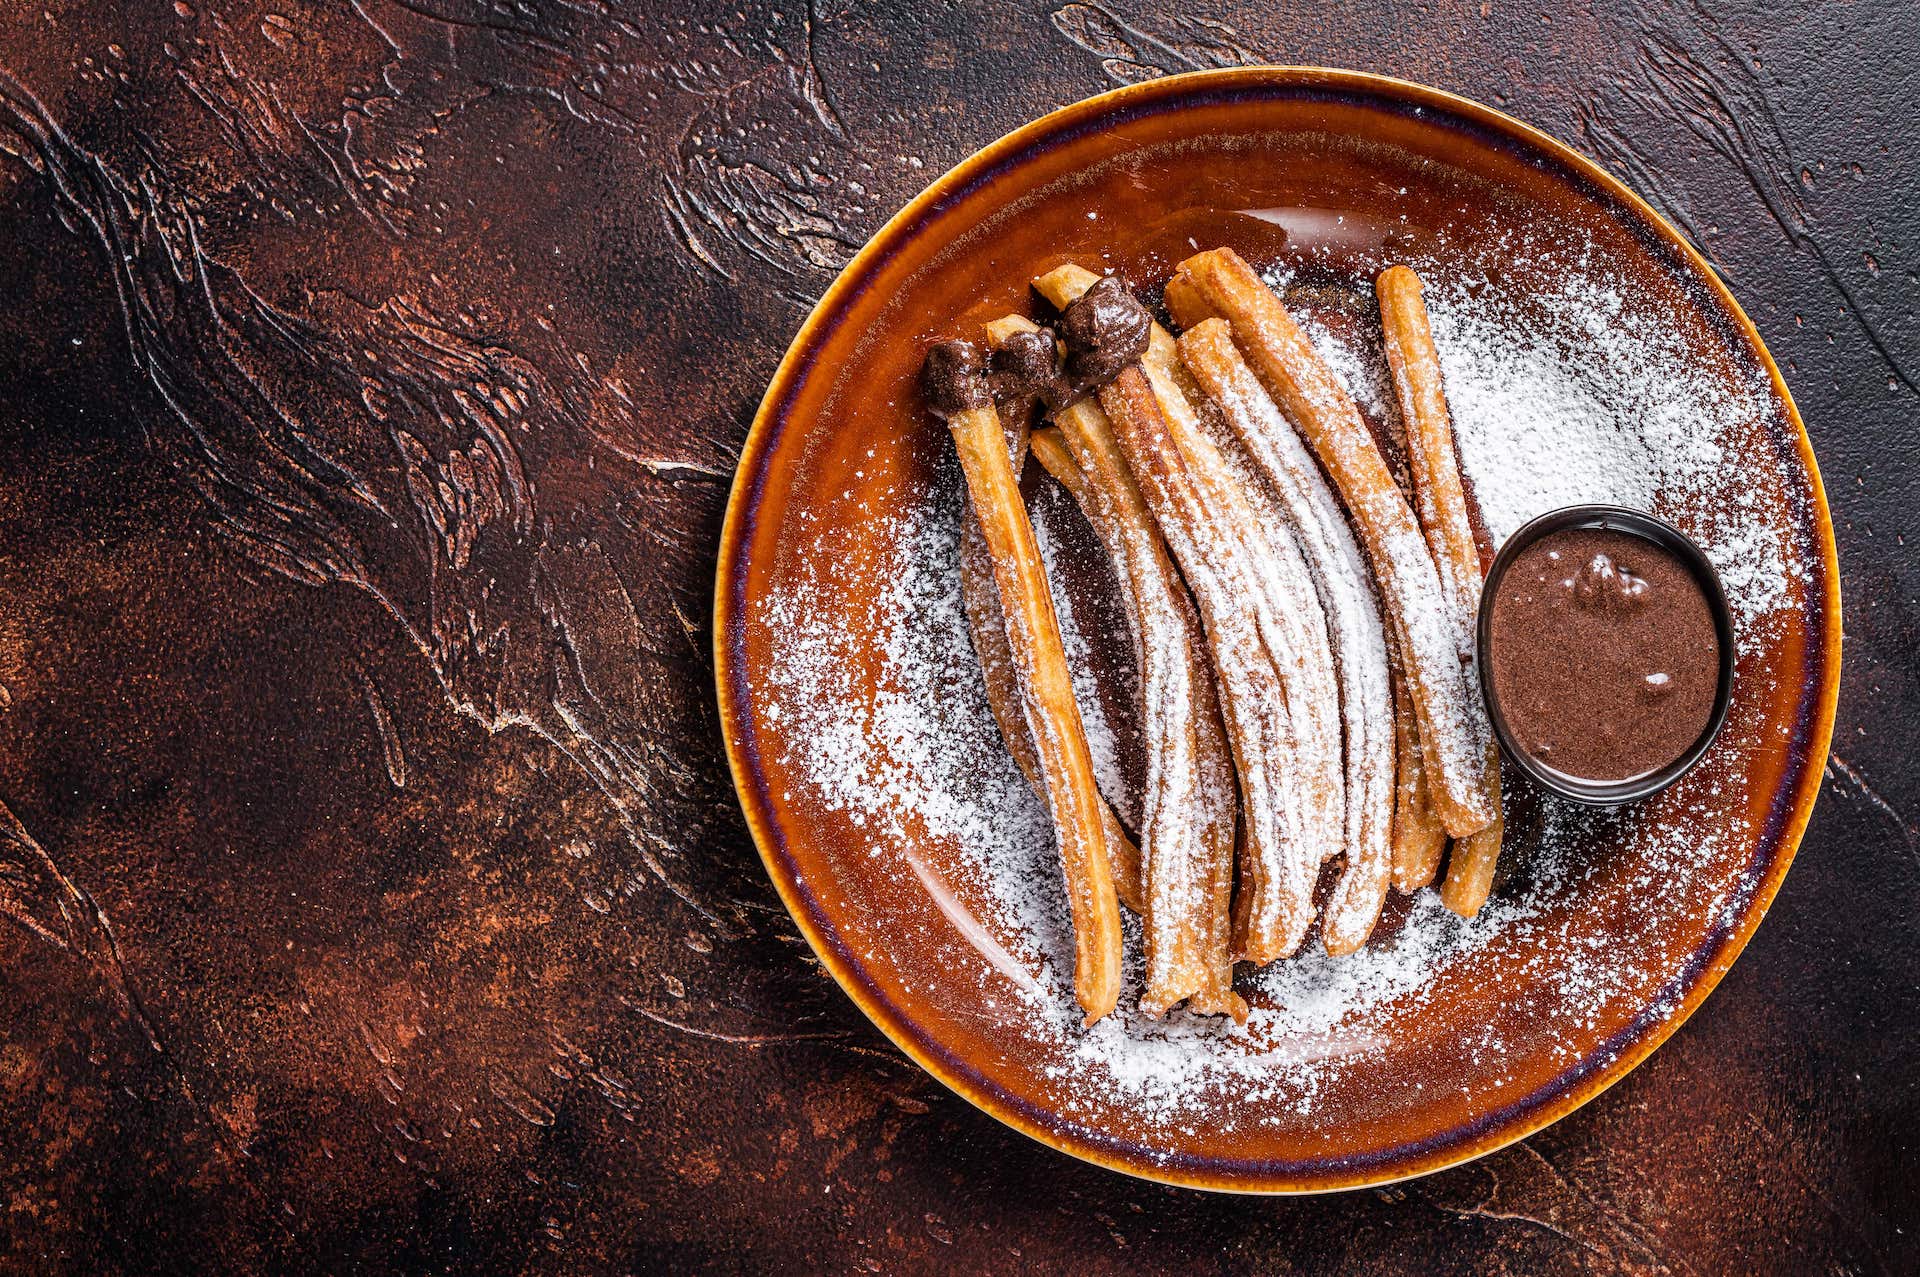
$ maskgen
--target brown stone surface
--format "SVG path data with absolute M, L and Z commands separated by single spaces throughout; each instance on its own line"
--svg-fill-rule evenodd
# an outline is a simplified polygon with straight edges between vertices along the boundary
M 51 3 L 0 15 L 0 1113 L 0 1270 L 562 1271 L 1901 1272 L 1920 1264 L 1920 957 L 1911 937 L 1920 876 L 1920 562 L 1902 540 L 1920 495 L 1916 21 L 1897 3 L 1492 5 L 1089 5 L 622 5 L 366 0 L 321 5 Z M 1569 1120 L 1484 1162 L 1379 1193 L 1255 1202 L 1150 1187 L 1065 1160 L 997 1126 L 905 1064 L 811 963 L 760 872 L 719 759 L 707 651 L 712 555 L 734 452 L 780 351 L 840 262 L 936 171 L 1042 110 L 1143 75 L 1246 60 L 1320 62 L 1403 74 L 1497 104 L 1595 154 L 1688 231 L 1724 272 L 1783 364 L 1827 473 L 1848 597 L 1847 671 L 1827 794 L 1770 920 L 1703 1011 L 1632 1077 Z

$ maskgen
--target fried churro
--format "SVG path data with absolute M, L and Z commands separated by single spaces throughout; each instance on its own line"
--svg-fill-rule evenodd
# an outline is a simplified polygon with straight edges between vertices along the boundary
M 1085 513 L 1088 499 L 1087 480 L 1057 426 L 1048 426 L 1034 432 L 1030 440 L 1030 450 L 1046 472 L 1066 489 Z M 1118 582 L 1123 596 L 1123 605 L 1131 602 L 1125 597 L 1130 585 L 1121 578 Z
M 1432 883 L 1446 849 L 1447 836 L 1431 806 L 1422 749 L 1406 681 L 1401 667 L 1398 643 L 1389 629 L 1389 655 L 1395 707 L 1395 741 L 1397 772 L 1392 837 L 1392 878 L 1394 887 L 1405 895 Z
M 1036 431 L 1032 448 L 1047 470 L 1076 496 L 1113 562 L 1130 620 L 1142 691 L 1148 774 L 1143 824 L 1146 980 L 1139 1004 L 1150 1015 L 1160 1015 L 1184 999 L 1197 1012 L 1246 1018 L 1246 1004 L 1233 992 L 1229 921 L 1235 816 L 1234 779 L 1201 625 L 1142 498 L 1112 441 L 1110 425 L 1096 402 L 1087 398 L 1065 410 L 1082 445 L 1077 451 L 1058 426 Z
M 1232 437 L 1224 442 L 1256 470 L 1282 517 L 1296 530 L 1327 620 L 1340 684 L 1339 704 L 1345 731 L 1346 786 L 1344 850 L 1347 862 L 1323 910 L 1322 939 L 1330 955 L 1350 953 L 1366 942 L 1385 900 L 1392 861 L 1392 832 L 1395 795 L 1395 710 L 1384 626 L 1365 561 L 1334 495 L 1305 445 L 1241 356 L 1224 321 L 1212 318 L 1182 333 L 1177 346 L 1189 375 L 1219 410 L 1219 420 Z
M 1440 369 L 1418 274 L 1401 265 L 1383 272 L 1376 281 L 1387 360 L 1405 428 L 1409 466 L 1413 479 L 1413 502 L 1436 563 L 1463 660 L 1472 656 L 1473 628 L 1484 575 L 1470 521 Z
M 1184 999 L 1197 1012 L 1246 1018 L 1246 1004 L 1233 992 L 1230 929 L 1235 803 L 1232 765 L 1200 624 L 1143 496 L 1116 443 L 1108 416 L 1094 397 L 1084 396 L 1062 405 L 1055 413 L 1057 428 L 1039 431 L 1037 450 L 1043 464 L 1076 495 L 1113 563 L 1130 620 L 1140 676 L 1148 769 L 1142 845 L 1146 978 L 1140 1006 L 1156 1016 Z M 1109 370 L 1087 368 L 1084 357 L 1075 371 L 1083 379 Z
M 1020 696 L 993 570 L 992 558 L 970 502 L 963 525 L 960 559 L 962 605 L 985 682 L 988 703 L 1008 750 L 1036 793 L 1045 801 L 1045 781 Z M 1109 800 L 1102 794 L 1101 818 L 1107 837 L 1115 890 L 1121 902 L 1136 913 L 1144 912 L 1139 849 Z
M 1302 788 L 1313 808 L 1308 814 L 1323 861 L 1341 852 L 1340 813 L 1344 798 L 1334 659 L 1328 625 L 1297 531 L 1289 519 L 1276 512 L 1262 485 L 1229 460 L 1203 425 L 1204 416 L 1218 411 L 1183 363 L 1174 339 L 1156 322 L 1149 322 L 1147 349 L 1139 359 L 1175 444 L 1217 500 L 1242 502 L 1260 516 L 1246 534 L 1256 538 L 1246 559 L 1262 588 L 1255 599 L 1261 624 L 1283 632 L 1274 650 L 1294 653 L 1293 669 L 1281 668 L 1290 712 L 1311 755 L 1303 766 L 1310 778 Z M 1070 262 L 1035 282 L 1043 296 L 1076 296 L 1091 288 L 1100 277 Z
M 1262 964 L 1295 951 L 1311 922 L 1327 799 L 1306 789 L 1324 770 L 1325 754 L 1308 755 L 1290 705 L 1285 676 L 1305 664 L 1292 646 L 1296 622 L 1276 614 L 1287 607 L 1264 539 L 1249 536 L 1258 526 L 1243 497 L 1224 473 L 1224 462 L 1190 419 L 1180 423 L 1193 437 L 1184 449 L 1162 404 L 1179 405 L 1185 398 L 1169 377 L 1133 361 L 1098 392 L 1121 455 L 1196 601 L 1211 649 L 1233 759 L 1239 774 L 1246 821 L 1245 932 L 1240 955 Z M 1073 307 L 1085 298 L 1131 310 L 1139 331 L 1135 359 L 1145 354 L 1152 322 L 1117 282 L 1088 284 L 1086 271 L 1057 271 L 1035 282 L 1039 292 L 1064 311 L 1062 327 L 1073 350 Z M 1307 700 L 1305 678 L 1299 678 L 1302 707 Z M 1303 604 L 1318 612 L 1310 588 Z
M 1044 778 L 1019 695 L 990 555 L 969 497 L 963 521 L 960 551 L 960 582 L 963 609 L 983 675 L 989 705 L 1009 752 L 1036 793 L 1045 799 Z M 1032 443 L 1028 423 L 1037 375 L 1036 360 L 1054 361 L 1053 336 L 1025 317 L 1009 315 L 984 326 L 992 348 L 988 358 L 989 384 L 997 400 L 1006 405 L 1000 414 L 1014 473 L 1018 477 Z M 1142 912 L 1140 851 L 1115 808 L 1116 796 L 1103 791 L 1102 820 L 1108 837 L 1109 857 L 1119 900 L 1137 913 Z
M 1465 680 L 1435 563 L 1414 515 L 1347 392 L 1267 285 L 1229 248 L 1195 254 L 1180 265 L 1167 300 L 1185 326 L 1217 314 L 1231 322 L 1234 339 L 1263 385 L 1309 443 L 1340 493 L 1371 562 L 1387 614 L 1398 626 L 1407 683 L 1420 733 L 1433 805 L 1450 835 L 1460 838 L 1486 827 L 1494 817 L 1484 782 L 1488 728 L 1484 707 Z
M 1384 271 L 1376 281 L 1387 357 L 1405 426 L 1415 508 L 1436 564 L 1471 694 L 1478 700 L 1477 677 L 1471 665 L 1475 625 L 1484 577 L 1481 560 L 1470 522 L 1439 361 L 1418 275 L 1402 265 Z M 1477 913 L 1489 895 L 1503 835 L 1498 747 L 1490 738 L 1483 748 L 1483 765 L 1478 776 L 1492 819 L 1485 828 L 1455 841 L 1441 895 L 1446 906 L 1467 917 Z
M 1075 941 L 1075 993 L 1089 1024 L 1108 1014 L 1117 1004 L 1121 970 L 1121 930 L 1100 798 L 1058 628 L 1052 598 L 979 353 L 969 342 L 949 341 L 934 345 L 927 357 L 923 384 L 929 409 L 948 424 L 989 553 L 1006 624 L 1011 662 L 1043 775 L 1063 870 Z
M 1252 602 L 1275 659 L 1290 658 L 1280 669 L 1288 707 L 1305 756 L 1298 764 L 1304 777 L 1300 786 L 1310 838 L 1322 863 L 1341 854 L 1344 787 L 1339 695 L 1330 626 L 1307 560 L 1301 531 L 1258 478 L 1224 453 L 1202 424 L 1200 407 L 1214 408 L 1185 369 L 1172 338 L 1156 323 L 1141 365 L 1175 443 L 1218 500 L 1230 506 L 1237 500 L 1257 517 L 1243 533 L 1250 543 L 1247 559 L 1259 588 Z

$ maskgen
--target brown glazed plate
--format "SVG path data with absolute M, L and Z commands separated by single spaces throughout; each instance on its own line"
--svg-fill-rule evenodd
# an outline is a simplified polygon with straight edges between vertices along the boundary
M 795 921 L 834 978 L 902 1051 L 985 1111 L 1052 1147 L 1136 1176 L 1225 1191 L 1299 1192 L 1380 1184 L 1480 1156 L 1559 1119 L 1626 1074 L 1686 1019 L 1738 955 L 1778 889 L 1808 819 L 1831 732 L 1839 668 L 1839 595 L 1831 527 L 1812 453 L 1787 391 L 1754 329 L 1710 267 L 1651 209 L 1589 161 L 1517 121 L 1446 93 L 1374 76 L 1305 67 L 1205 72 L 1132 86 L 1058 111 L 982 150 L 932 184 L 858 253 L 806 322 L 771 384 L 740 461 L 719 555 L 714 643 L 723 731 L 744 811 L 767 867 Z M 1706 759 L 1673 788 L 1632 807 L 1593 810 L 1533 792 L 1509 774 L 1510 832 L 1493 901 L 1476 921 L 1454 919 L 1428 891 L 1392 898 L 1368 947 L 1336 961 L 1311 936 L 1299 955 L 1239 979 L 1254 1012 L 1244 1030 L 1176 1012 L 1162 1023 L 1138 1015 L 1138 932 L 1120 1014 L 1082 1030 L 1072 1007 L 1070 941 L 1045 815 L 1000 746 L 960 609 L 956 563 L 962 484 L 946 432 L 924 415 L 915 380 L 924 345 L 1010 311 L 1034 313 L 1026 281 L 1067 259 L 1119 274 L 1149 298 L 1185 255 L 1225 243 L 1270 275 L 1392 450 L 1394 424 L 1369 284 L 1384 265 L 1407 261 L 1424 276 L 1483 550 L 1548 508 L 1600 500 L 1653 511 L 1705 546 L 1729 592 L 1739 653 L 1729 719 Z M 1108 786 L 1125 791 L 1141 767 L 1124 628 L 1094 542 L 1070 504 L 1029 468 L 1030 508 L 1062 589 L 1062 627 L 1092 673 L 1081 699 Z

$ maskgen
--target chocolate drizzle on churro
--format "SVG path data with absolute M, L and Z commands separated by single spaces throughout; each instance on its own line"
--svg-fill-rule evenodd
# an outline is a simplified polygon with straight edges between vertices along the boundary
M 944 421 L 962 413 L 987 407 L 994 401 L 979 349 L 972 342 L 954 339 L 937 342 L 928 350 L 922 370 L 922 389 L 929 409 Z
M 970 341 L 957 339 L 938 342 L 928 349 L 922 373 L 923 392 L 931 410 L 945 421 L 957 413 L 993 402 L 1024 420 L 1036 405 L 1046 417 L 1109 384 L 1124 368 L 1139 361 L 1147 349 L 1153 322 L 1148 311 L 1117 278 L 1105 277 L 1060 312 L 1054 327 L 1037 325 L 1001 334 L 985 355 Z
M 1147 350 L 1152 324 L 1152 316 L 1116 277 L 1103 277 L 1062 311 L 1057 330 L 1066 347 L 1065 371 L 1074 395 L 1084 394 L 1111 383 L 1127 366 L 1138 362 Z
M 1053 333 L 1044 327 L 1010 333 L 993 348 L 988 357 L 988 369 L 994 395 L 997 401 L 1024 407 L 1037 403 L 1050 415 L 1070 396 L 1062 365 L 1061 351 Z

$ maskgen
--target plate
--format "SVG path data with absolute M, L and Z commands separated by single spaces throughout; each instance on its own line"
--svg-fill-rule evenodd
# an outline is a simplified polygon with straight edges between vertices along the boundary
M 1811 450 L 1785 385 L 1754 329 L 1708 264 L 1645 204 L 1588 160 L 1517 121 L 1451 94 L 1376 76 L 1310 67 L 1201 72 L 1128 87 L 1058 111 L 974 154 L 917 197 L 855 257 L 806 322 L 775 376 L 744 448 L 723 532 L 716 589 L 715 652 L 722 726 L 741 803 L 770 876 L 821 962 L 890 1039 L 954 1091 L 1031 1137 L 1097 1164 L 1166 1182 L 1223 1190 L 1293 1193 L 1380 1184 L 1480 1156 L 1564 1116 L 1628 1072 L 1687 1018 L 1733 962 L 1779 887 L 1811 811 L 1831 733 L 1839 666 L 1839 596 L 1831 526 Z M 1082 1030 L 1070 1000 L 1070 938 L 1045 816 L 1000 746 L 965 632 L 955 567 L 962 482 L 945 432 L 923 415 L 915 380 L 925 342 L 1031 306 L 1027 280 L 1071 258 L 1152 291 L 1193 250 L 1229 244 L 1273 280 L 1377 426 L 1391 415 L 1369 285 L 1378 268 L 1402 260 L 1424 275 L 1474 509 L 1492 543 L 1549 507 L 1597 500 L 1650 509 L 1680 526 L 1712 555 L 1735 609 L 1739 658 L 1728 725 L 1701 767 L 1653 801 L 1597 812 L 1515 789 L 1502 881 L 1478 920 L 1454 919 L 1429 891 L 1393 899 L 1367 949 L 1335 961 L 1311 938 L 1301 954 L 1239 980 L 1255 1012 L 1244 1030 L 1177 1012 L 1162 1023 L 1129 1012 Z M 1100 558 L 1069 504 L 1029 475 L 1033 516 L 1064 588 L 1063 629 L 1109 676 L 1085 697 L 1097 760 L 1119 786 L 1135 758 Z M 1129 989 L 1138 994 L 1138 933 L 1129 933 Z

